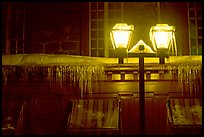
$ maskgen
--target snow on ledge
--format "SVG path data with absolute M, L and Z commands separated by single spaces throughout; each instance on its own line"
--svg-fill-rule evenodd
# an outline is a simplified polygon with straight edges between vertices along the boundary
M 104 64 L 95 58 L 87 56 L 80 56 L 61 54 L 15 54 L 11 55 L 3 55 L 2 58 L 2 65 L 35 65 L 39 66 L 44 65 L 56 65 L 54 66 L 63 65 L 100 65 Z

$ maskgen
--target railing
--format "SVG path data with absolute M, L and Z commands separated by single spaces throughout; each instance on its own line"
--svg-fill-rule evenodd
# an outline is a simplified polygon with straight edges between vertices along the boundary
M 106 66 L 105 71 L 106 76 L 105 79 L 107 81 L 138 81 L 139 79 L 139 65 L 137 64 L 118 64 L 116 65 L 110 65 Z M 160 80 L 178 80 L 178 68 L 174 66 L 171 67 L 167 65 L 155 64 L 146 64 L 145 67 L 144 72 L 145 70 L 145 80 L 149 81 Z

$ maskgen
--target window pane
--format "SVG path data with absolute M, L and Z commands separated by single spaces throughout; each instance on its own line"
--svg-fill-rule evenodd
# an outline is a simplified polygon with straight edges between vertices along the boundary
M 91 19 L 97 19 L 97 12 L 95 11 L 93 12 L 91 12 Z
M 104 21 L 102 20 L 103 21 L 98 21 L 98 28 L 102 28 L 103 30 L 104 26 Z
M 194 7 L 194 2 L 189 2 L 189 7 L 192 8 Z
M 202 10 L 200 9 L 198 10 L 197 8 L 197 12 L 195 13 L 197 13 L 197 17 L 202 17 Z
M 191 47 L 196 46 L 196 39 L 191 39 L 191 46 L 193 46 Z
M 91 38 L 97 38 L 97 31 L 91 31 Z
M 91 56 L 93 57 L 97 57 L 97 50 L 91 50 Z
M 91 4 L 91 8 L 92 10 L 96 10 L 97 8 L 97 3 L 96 2 L 92 2 Z
M 17 6 L 14 4 L 13 3 L 11 9 L 12 11 L 11 16 L 12 20 L 17 20 Z
M 18 16 L 18 20 L 23 21 L 24 19 L 24 11 L 22 10 L 20 10 Z
M 98 2 L 98 8 L 99 10 L 103 10 L 104 8 L 104 3 L 102 2 Z
M 11 39 L 13 39 L 17 38 L 17 36 L 16 38 L 18 30 L 18 26 L 17 22 L 11 22 L 11 26 L 10 35 Z
M 23 50 L 18 50 L 18 53 L 16 54 L 23 54 Z
M 198 29 L 198 36 L 202 36 L 202 29 Z
M 20 40 L 18 42 L 18 49 L 22 49 L 23 51 L 23 42 L 24 41 Z
M 98 48 L 104 48 L 104 40 L 98 40 Z
M 114 12 L 109 12 L 109 18 L 114 18 Z
M 202 55 L 202 47 L 199 47 L 198 50 L 198 55 Z
M 197 28 L 195 27 L 191 27 L 190 30 L 190 34 L 191 38 L 196 39 L 197 37 Z
M 198 45 L 202 47 L 202 38 L 198 38 Z
M 11 49 L 16 50 L 16 40 L 11 40 L 10 45 L 10 49 L 13 50 Z
M 16 50 L 11 50 L 10 53 L 12 54 L 16 54 Z
M 91 27 L 92 29 L 96 29 L 97 27 L 97 22 L 95 21 L 91 21 Z
M 191 18 L 190 23 L 190 25 L 194 27 L 195 25 L 195 20 L 194 19 L 192 20 Z
M 120 10 L 118 9 L 121 9 L 122 6 L 120 5 L 123 3 L 119 2 L 117 2 L 115 3 L 116 9 Z
M 99 49 L 99 54 L 98 52 L 99 56 L 98 54 L 99 57 L 104 57 L 104 50 L 103 49 Z
M 194 10 L 190 10 L 189 13 L 190 18 L 191 17 L 195 17 L 195 13 Z
M 193 55 L 197 55 L 197 52 L 196 47 L 192 47 L 191 50 L 191 54 Z
M 202 8 L 202 2 L 196 2 L 196 7 L 198 8 Z
M 95 40 L 91 40 L 91 48 L 97 48 L 97 41 Z
M 122 18 L 121 12 L 116 12 L 116 18 L 118 19 Z
M 98 14 L 98 18 L 100 19 L 104 19 L 104 11 L 99 11 Z
M 18 39 L 22 39 L 23 37 L 23 22 L 18 22 L 17 25 L 17 37 Z
M 103 30 L 99 30 L 98 33 L 98 38 L 104 38 L 104 31 Z
M 202 27 L 202 20 L 201 19 L 197 19 L 197 25 L 198 27 Z
M 109 2 L 108 5 L 108 9 L 114 9 L 114 2 Z

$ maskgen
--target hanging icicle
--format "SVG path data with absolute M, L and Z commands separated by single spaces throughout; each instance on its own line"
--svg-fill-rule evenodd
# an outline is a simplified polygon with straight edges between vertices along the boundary
M 189 92 L 191 94 L 198 92 L 199 92 L 198 84 L 197 82 L 199 79 L 200 72 L 201 70 L 201 65 L 199 64 L 187 63 L 183 63 L 178 65 L 178 80 L 179 86 L 181 89 L 182 94 L 184 92 Z

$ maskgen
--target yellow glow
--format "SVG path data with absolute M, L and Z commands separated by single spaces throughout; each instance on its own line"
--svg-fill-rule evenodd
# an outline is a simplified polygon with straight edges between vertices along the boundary
M 112 32 L 110 34 L 112 43 L 114 48 L 128 48 L 128 46 L 131 36 L 132 31 L 134 30 L 134 26 L 132 25 L 128 25 L 125 23 L 117 23 L 113 28 Z
M 129 39 L 130 37 L 130 32 L 128 31 L 113 31 L 113 35 L 115 42 L 116 48 L 127 48 Z
M 161 32 L 157 31 L 159 32 L 154 32 L 155 41 L 158 49 L 163 48 L 168 49 L 169 44 L 171 36 L 171 32 Z
M 177 52 L 175 38 L 174 34 L 175 30 L 175 27 L 174 26 L 170 26 L 167 24 L 158 24 L 155 26 L 151 27 L 150 32 L 150 39 L 153 45 L 154 50 L 157 51 L 157 50 L 162 48 L 165 49 L 172 50 L 172 52 Z

